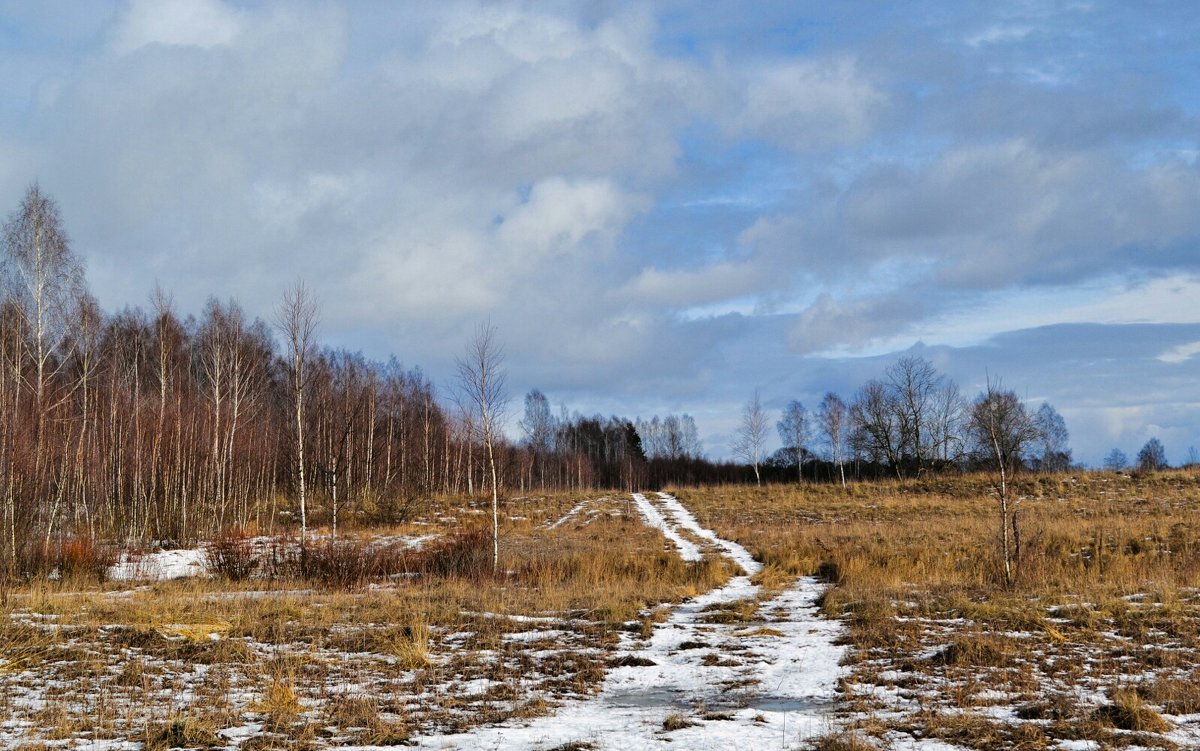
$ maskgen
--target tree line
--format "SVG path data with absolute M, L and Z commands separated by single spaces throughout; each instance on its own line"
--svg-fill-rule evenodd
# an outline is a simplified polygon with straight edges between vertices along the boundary
M 826 393 L 815 411 L 810 411 L 798 400 L 789 401 L 775 427 L 783 447 L 767 455 L 770 420 L 757 391 L 744 406 L 733 446 L 734 454 L 752 471 L 754 479 L 810 478 L 845 483 L 850 479 L 891 475 L 897 478 L 920 476 L 926 472 L 979 470 L 991 466 L 995 447 L 984 426 L 990 409 L 1005 401 L 1009 432 L 1023 436 L 1012 458 L 1018 467 L 1052 473 L 1073 467 L 1066 421 L 1048 401 L 1031 412 L 1015 393 L 989 381 L 987 390 L 973 399 L 964 398 L 956 384 L 921 356 L 903 356 L 888 366 L 881 377 L 867 380 L 848 401 L 832 391 Z
M 349 522 L 402 520 L 433 494 L 498 495 L 498 490 L 616 487 L 734 478 L 736 468 L 704 460 L 695 422 L 688 414 L 644 421 L 552 411 L 545 396 L 536 391 L 527 399 L 522 441 L 507 440 L 502 351 L 490 326 L 480 330 L 459 361 L 459 379 L 439 388 L 418 368 L 317 344 L 321 304 L 301 281 L 284 291 L 269 322 L 249 317 L 236 300 L 210 298 L 198 316 L 181 314 L 168 293 L 156 287 L 146 304 L 106 314 L 88 290 L 83 262 L 71 248 L 57 203 L 34 184 L 3 226 L 3 292 L 0 301 L 0 557 L 6 573 L 49 544 L 77 534 L 109 539 L 182 542 L 208 537 L 230 527 L 305 530 L 315 522 L 335 530 Z
M 188 541 L 234 527 L 306 529 L 312 521 L 333 527 L 358 519 L 401 520 L 422 500 L 436 494 L 475 494 L 497 485 L 564 487 L 641 484 L 644 458 L 631 423 L 575 418 L 555 428 L 553 464 L 540 440 L 526 446 L 504 441 L 492 407 L 479 412 L 468 388 L 438 388 L 417 368 L 407 368 L 394 358 L 383 363 L 344 349 L 318 347 L 319 302 L 300 282 L 285 291 L 270 322 L 250 318 L 235 300 L 210 299 L 198 316 L 178 313 L 169 295 L 156 288 L 147 305 L 105 314 L 87 288 L 83 264 L 69 245 L 57 204 L 34 184 L 4 225 L 3 294 L 0 305 L 0 556 L 9 571 L 35 550 L 73 533 L 126 540 Z M 484 398 L 497 401 L 500 393 L 485 389 Z
M 168 293 L 155 288 L 146 306 L 105 313 L 88 291 L 83 264 L 72 250 L 56 203 L 34 184 L 3 226 L 3 296 L 0 300 L 0 556 L 9 574 L 32 551 L 77 533 L 117 540 L 191 541 L 234 527 L 307 530 L 308 526 L 401 520 L 432 494 L 490 495 L 494 510 L 503 487 L 514 493 L 554 489 L 619 488 L 774 479 L 834 481 L 985 467 L 991 457 L 978 429 L 980 402 L 964 399 L 954 384 L 921 357 L 903 357 L 847 400 L 831 391 L 811 413 L 798 399 L 789 403 L 775 426 L 784 447 L 769 455 L 764 451 L 771 423 L 757 395 L 747 405 L 735 447 L 738 462 L 706 458 L 695 420 L 687 413 L 646 419 L 572 413 L 535 389 L 525 397 L 516 441 L 504 435 L 507 414 L 503 354 L 494 327 L 482 326 L 459 360 L 458 379 L 439 388 L 418 368 L 317 344 L 321 304 L 300 281 L 284 291 L 269 321 L 250 318 L 236 301 L 211 298 L 197 316 L 180 314 Z M 1016 395 L 998 390 L 1013 406 L 1016 422 L 1032 428 L 1011 457 L 1017 466 L 1053 471 L 1071 466 L 1066 425 L 1049 403 L 1030 414 Z

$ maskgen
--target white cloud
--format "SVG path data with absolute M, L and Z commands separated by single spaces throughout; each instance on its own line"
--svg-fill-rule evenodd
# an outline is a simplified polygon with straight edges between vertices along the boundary
M 122 15 L 113 33 L 112 42 L 114 49 L 120 53 L 129 53 L 149 45 L 197 47 L 204 49 L 230 45 L 240 32 L 242 25 L 238 12 L 217 0 L 131 0 Z
M 680 308 L 691 308 L 697 306 L 706 306 L 729 301 L 760 290 L 764 280 L 764 270 L 750 263 L 737 263 L 722 262 L 698 268 L 663 270 L 652 267 L 643 268 L 639 274 L 626 285 L 623 291 L 629 298 L 642 303 L 662 305 Z
M 1200 341 L 1177 346 L 1159 355 L 1157 359 L 1165 363 L 1174 364 L 1178 364 L 1186 362 L 1196 356 L 1200 354 Z
M 636 196 L 622 194 L 612 182 L 607 180 L 568 180 L 561 177 L 551 177 L 539 182 L 532 187 L 527 201 L 514 209 L 501 224 L 495 236 L 509 252 L 507 263 L 532 263 L 553 255 L 569 255 L 581 250 L 584 242 L 592 237 L 610 244 L 635 212 L 647 206 L 645 200 Z
M 915 318 L 919 316 L 924 307 L 923 301 L 904 295 L 878 296 L 849 296 L 839 299 L 828 293 L 822 293 L 813 304 L 804 309 L 788 333 L 788 342 L 794 351 L 803 354 L 833 351 L 854 351 L 880 338 L 893 335 L 902 330 Z
M 870 134 L 880 113 L 886 105 L 887 97 L 858 66 L 853 58 L 841 56 L 803 60 L 777 61 L 745 69 L 737 86 L 742 92 L 741 107 L 734 112 L 730 126 L 734 131 L 764 136 L 801 151 L 860 141 Z
M 975 47 L 1021 41 L 1033 32 L 1033 28 L 1027 25 L 999 24 L 992 24 L 967 36 L 965 41 L 968 46 Z

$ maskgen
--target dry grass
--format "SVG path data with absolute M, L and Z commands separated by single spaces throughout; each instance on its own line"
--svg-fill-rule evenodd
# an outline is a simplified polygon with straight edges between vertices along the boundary
M 477 531 L 473 506 L 432 506 L 427 520 L 404 531 L 441 535 L 418 550 L 365 532 L 310 544 L 300 558 L 294 544 L 256 541 L 233 530 L 207 548 L 221 575 L 134 587 L 39 578 L 11 594 L 7 609 L 0 611 L 0 708 L 15 721 L 0 732 L 0 746 L 89 738 L 138 741 L 152 747 L 206 747 L 223 730 L 257 724 L 262 731 L 242 748 L 319 748 L 350 744 L 390 745 L 420 733 L 461 731 L 480 724 L 548 713 L 566 698 L 588 695 L 600 685 L 619 634 L 662 619 L 668 611 L 659 607 L 723 584 L 732 571 L 720 561 L 684 564 L 657 531 L 646 528 L 623 495 L 593 504 L 573 522 L 551 530 L 547 525 L 581 500 L 578 496 L 547 496 L 511 502 L 502 532 L 500 575 L 492 575 L 490 538 Z M 22 702 L 32 695 L 42 703 L 36 715 Z M 180 708 L 177 697 L 194 695 L 194 705 Z M 551 638 L 526 633 L 553 628 Z
M 0 732 L 0 745 L 34 747 L 64 739 L 96 739 L 203 747 L 222 730 L 257 723 L 266 731 L 242 748 L 314 748 L 402 742 L 414 735 L 544 714 L 564 700 L 597 690 L 620 633 L 647 635 L 670 614 L 666 605 L 719 586 L 735 572 L 720 556 L 685 564 L 659 532 L 646 528 L 625 495 L 597 500 L 557 529 L 548 526 L 582 499 L 566 494 L 511 501 L 502 528 L 500 572 L 491 570 L 490 541 L 477 527 L 488 506 L 444 499 L 406 527 L 347 535 L 307 547 L 303 560 L 285 543 L 252 549 L 239 532 L 228 533 L 221 578 L 177 581 L 131 589 L 82 572 L 65 580 L 35 576 L 0 612 L 0 710 L 14 721 Z M 904 746 L 907 738 L 938 738 L 965 748 L 1043 749 L 1065 740 L 1171 748 L 1167 730 L 1200 708 L 1200 484 L 1193 475 L 1169 473 L 1132 478 L 1098 474 L 1023 478 L 1018 484 L 1025 551 L 1016 585 L 1005 589 L 997 566 L 995 505 L 986 478 L 946 478 L 837 487 L 816 485 L 685 489 L 677 493 L 702 524 L 748 547 L 766 567 L 755 579 L 769 596 L 799 575 L 820 575 L 835 585 L 822 600 L 824 614 L 846 620 L 850 665 L 842 685 L 845 728 L 816 741 L 813 748 L 853 750 Z M 708 610 L 707 621 L 749 625 L 744 635 L 770 635 L 758 599 Z M 442 535 L 416 552 L 378 536 L 383 533 Z M 719 665 L 727 656 L 709 652 L 702 658 Z M 1007 706 L 1012 718 L 995 718 Z
M 1169 748 L 1170 717 L 1200 710 L 1200 695 L 1193 687 L 1200 673 L 1200 481 L 1193 473 L 1171 472 L 1133 477 L 1096 473 L 1021 478 L 1017 485 L 1024 549 L 1016 584 L 1006 590 L 999 567 L 996 502 L 986 477 L 934 477 L 919 481 L 865 483 L 845 488 L 822 485 L 681 489 L 676 493 L 705 526 L 748 547 L 775 577 L 818 574 L 835 585 L 822 600 L 825 614 L 847 621 L 851 665 L 845 691 L 847 718 L 864 733 L 904 732 L 915 737 L 936 737 L 969 748 L 1049 748 L 1066 739 L 1098 740 L 1103 746 L 1136 743 Z M 1013 720 L 995 721 L 986 712 L 994 704 L 1018 708 Z M 1108 703 L 1080 699 L 1083 690 L 1110 695 Z M 1136 687 L 1107 690 L 1140 675 Z

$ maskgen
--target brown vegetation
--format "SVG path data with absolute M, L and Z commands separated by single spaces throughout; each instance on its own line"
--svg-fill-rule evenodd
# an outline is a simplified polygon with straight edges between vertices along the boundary
M 226 549 L 212 561 L 233 560 L 240 575 L 174 581 L 134 588 L 40 578 L 12 593 L 0 634 L 0 701 L 17 723 L 2 739 L 29 743 L 57 739 L 137 739 L 150 747 L 207 746 L 229 728 L 261 725 L 261 736 L 246 742 L 262 748 L 309 748 L 351 743 L 398 744 L 415 733 L 464 730 L 474 725 L 548 713 L 566 697 L 587 695 L 599 686 L 619 634 L 658 618 L 654 607 L 719 586 L 731 573 L 716 561 L 687 564 L 635 515 L 624 498 L 590 501 L 589 513 L 551 530 L 549 524 L 581 500 L 578 496 L 543 496 L 510 503 L 501 534 L 501 575 L 493 579 L 490 531 L 485 527 L 446 530 L 434 521 L 470 510 L 448 504 L 434 506 L 414 529 L 442 534 L 415 549 L 388 535 L 312 536 L 303 548 L 297 540 L 267 541 L 231 531 L 213 544 Z M 44 702 L 35 715 L 17 697 L 36 695 Z M 58 680 L 70 688 L 49 690 Z
M 982 476 L 931 476 L 926 479 L 838 486 L 818 485 L 681 489 L 678 495 L 705 525 L 744 545 L 770 567 L 792 574 L 822 574 L 835 585 L 823 599 L 826 615 L 846 619 L 851 650 L 844 711 L 857 736 L 830 735 L 831 747 L 866 734 L 885 745 L 906 736 L 939 738 L 970 748 L 1052 748 L 1056 739 L 1091 739 L 1106 746 L 1136 743 L 1171 749 L 1171 718 L 1199 707 L 1192 686 L 1200 677 L 1200 479 L 1182 471 L 1137 476 L 1089 473 L 1021 477 L 1009 490 L 1022 505 L 1025 539 L 1015 582 L 1006 587 L 1002 553 L 998 547 L 993 478 Z M 994 704 L 1015 708 L 1010 720 L 998 721 L 985 710 Z M 1086 692 L 1109 699 L 1088 701 Z

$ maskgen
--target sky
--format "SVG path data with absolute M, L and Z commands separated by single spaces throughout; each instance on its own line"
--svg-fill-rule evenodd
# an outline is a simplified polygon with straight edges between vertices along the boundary
M 1096 466 L 1114 446 L 1132 457 L 1150 436 L 1160 437 L 1174 463 L 1200 440 L 1200 15 L 1187 2 L 732 2 L 289 2 L 0 0 L 0 213 L 8 215 L 33 180 L 59 202 L 73 249 L 85 260 L 91 290 L 108 311 L 145 304 L 156 282 L 172 294 L 179 311 L 198 313 L 209 296 L 234 297 L 253 315 L 268 317 L 287 284 L 301 277 L 321 298 L 321 341 L 420 367 L 443 387 L 477 325 L 490 320 L 504 345 L 514 413 L 531 387 L 575 411 L 633 416 L 685 412 L 695 416 L 710 457 L 726 457 L 742 406 L 757 388 L 775 415 L 792 398 L 814 407 L 828 389 L 846 397 L 902 354 L 924 355 L 971 396 L 996 377 L 1035 406 L 1047 400 L 1066 418 L 1076 459 Z

